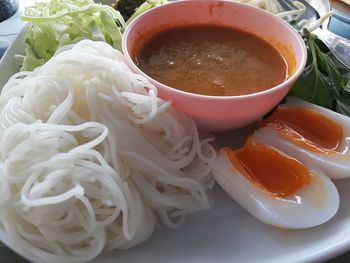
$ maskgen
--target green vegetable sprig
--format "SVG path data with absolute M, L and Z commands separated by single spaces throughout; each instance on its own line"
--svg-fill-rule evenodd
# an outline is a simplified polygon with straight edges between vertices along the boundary
M 156 7 L 167 3 L 169 1 L 165 0 L 117 0 L 114 4 L 112 4 L 113 8 L 114 8 L 121 13 L 127 24 L 128 24 L 141 14 L 154 7 Z
M 120 12 L 126 22 L 131 16 L 132 16 L 137 8 L 147 0 L 119 0 L 112 4 L 112 6 L 113 8 Z
M 325 49 L 323 43 L 314 35 L 305 29 L 304 34 L 308 50 L 308 59 L 306 67 L 301 75 L 289 93 L 289 95 L 298 97 L 313 103 L 333 110 L 345 115 L 350 116 L 350 89 L 348 85 L 347 70 L 343 68 L 337 68 L 329 55 L 323 50 Z

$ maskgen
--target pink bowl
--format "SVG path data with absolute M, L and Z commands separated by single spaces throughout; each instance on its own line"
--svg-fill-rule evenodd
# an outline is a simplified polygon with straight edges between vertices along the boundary
M 200 128 L 209 131 L 222 131 L 244 126 L 257 120 L 274 108 L 288 92 L 305 67 L 307 55 L 306 48 L 303 40 L 293 28 L 277 17 L 265 11 L 246 5 L 231 1 L 209 0 L 187 0 L 174 2 L 151 9 L 133 21 L 126 30 L 123 36 L 122 48 L 129 65 L 134 72 L 144 75 L 157 87 L 159 96 L 164 99 L 171 100 L 173 105 L 178 109 L 191 116 L 195 119 Z M 210 96 L 184 92 L 165 85 L 151 78 L 141 71 L 134 63 L 135 54 L 145 41 L 155 34 L 165 29 L 179 25 L 200 24 L 210 24 L 235 27 L 252 33 L 270 42 L 286 59 L 290 70 L 288 79 L 279 85 L 261 92 L 238 96 Z

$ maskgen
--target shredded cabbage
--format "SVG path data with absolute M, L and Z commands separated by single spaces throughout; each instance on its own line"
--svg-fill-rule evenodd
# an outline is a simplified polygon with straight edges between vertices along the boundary
M 121 45 L 122 33 L 126 26 L 126 24 L 120 13 L 111 7 L 106 5 L 96 4 L 91 0 L 53 0 L 47 3 L 39 3 L 34 6 L 26 8 L 22 20 L 29 22 L 25 39 L 26 46 L 25 49 L 25 55 L 21 70 L 30 71 L 43 64 L 51 58 L 59 47 L 69 44 L 76 43 L 83 39 L 88 39 L 106 42 L 115 48 L 121 51 Z

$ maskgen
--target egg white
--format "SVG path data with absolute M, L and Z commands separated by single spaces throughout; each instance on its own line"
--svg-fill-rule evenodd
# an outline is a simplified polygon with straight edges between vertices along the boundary
M 329 177 L 332 179 L 338 179 L 350 177 L 350 118 L 320 106 L 293 97 L 289 97 L 283 107 L 300 107 L 316 111 L 328 118 L 338 123 L 343 127 L 344 135 L 339 147 L 339 152 L 327 154 L 318 153 L 302 148 L 283 137 L 277 132 L 274 125 L 268 125 L 255 131 L 253 137 L 282 151 L 294 157 L 299 160 L 306 160 L 318 167 Z
M 217 183 L 239 204 L 255 217 L 265 223 L 283 228 L 298 229 L 313 227 L 322 224 L 332 218 L 337 212 L 339 205 L 339 195 L 337 189 L 330 179 L 320 170 L 305 165 L 309 170 L 312 176 L 311 182 L 290 196 L 281 198 L 272 196 L 253 183 L 238 171 L 232 164 L 226 155 L 225 151 L 221 150 L 215 160 L 211 163 L 212 173 Z

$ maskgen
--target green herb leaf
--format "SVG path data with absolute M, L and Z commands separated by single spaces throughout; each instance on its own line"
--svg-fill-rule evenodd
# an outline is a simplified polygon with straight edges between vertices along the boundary
M 349 72 L 345 69 L 338 69 L 328 54 L 323 51 L 324 46 L 317 37 L 306 30 L 303 31 L 308 49 L 308 61 L 305 69 L 291 90 L 289 95 L 298 97 L 313 103 L 336 111 L 345 115 L 350 116 L 350 89 L 348 85 L 348 79 L 345 75 Z
M 296 82 L 289 94 L 289 95 L 298 97 L 308 101 L 327 108 L 331 108 L 333 105 L 333 99 L 329 87 L 329 83 L 327 78 L 323 75 L 318 72 L 312 64 L 307 66 L 302 74 Z

